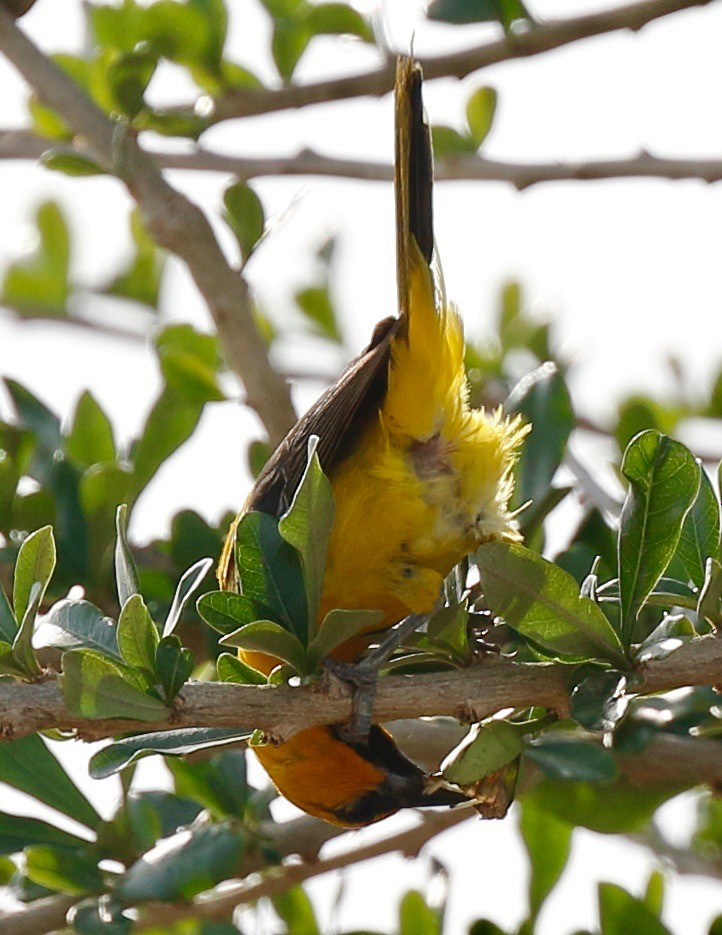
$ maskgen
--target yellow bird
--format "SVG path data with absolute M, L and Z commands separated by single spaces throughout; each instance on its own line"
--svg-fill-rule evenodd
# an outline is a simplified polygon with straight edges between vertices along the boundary
M 279 516 L 287 509 L 305 467 L 308 438 L 317 435 L 320 462 L 332 485 L 336 515 L 330 539 L 319 621 L 332 609 L 380 609 L 384 614 L 382 629 L 388 629 L 409 614 L 430 612 L 452 567 L 485 540 L 520 538 L 510 507 L 513 465 L 525 431 L 519 420 L 470 408 L 464 365 L 463 325 L 455 308 L 447 302 L 440 274 L 435 273 L 432 216 L 432 162 L 430 133 L 423 114 L 421 67 L 408 57 L 399 58 L 396 79 L 396 206 L 399 315 L 378 323 L 371 342 L 289 433 L 260 474 L 238 519 L 252 509 Z M 407 806 L 450 804 L 462 798 L 446 790 L 425 793 L 426 775 L 405 757 L 384 730 L 374 724 L 365 743 L 350 743 L 335 725 L 305 729 L 285 742 L 253 748 L 280 793 L 306 812 L 344 826 L 363 826 Z M 229 535 L 219 568 L 221 588 L 237 591 L 240 586 L 234 564 L 235 526 Z M 334 654 L 335 658 L 356 660 L 374 637 L 368 634 L 345 643 Z M 242 659 L 262 672 L 269 673 L 279 660 L 261 654 L 241 651 Z

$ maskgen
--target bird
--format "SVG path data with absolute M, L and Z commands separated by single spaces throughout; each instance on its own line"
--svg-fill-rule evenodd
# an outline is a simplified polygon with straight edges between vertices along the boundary
M 333 489 L 335 516 L 328 549 L 319 620 L 334 608 L 380 610 L 384 617 L 376 630 L 385 632 L 410 615 L 430 613 L 439 597 L 445 575 L 483 542 L 496 539 L 517 540 L 521 537 L 510 503 L 513 490 L 513 470 L 526 429 L 519 419 L 469 406 L 462 321 L 455 307 L 447 301 L 434 241 L 432 193 L 433 175 L 431 134 L 422 105 L 422 66 L 409 55 L 397 59 L 395 87 L 395 183 L 398 313 L 379 322 L 368 345 L 289 432 L 261 471 L 235 523 L 252 509 L 280 517 L 288 507 L 305 468 L 309 438 L 317 436 L 317 455 Z M 341 724 L 306 728 L 285 741 L 254 746 L 255 753 L 280 793 L 307 813 L 347 828 L 373 823 L 405 807 L 456 804 L 465 797 L 452 789 L 432 788 L 427 775 L 401 752 L 389 733 L 374 723 L 363 740 L 351 740 Z M 242 588 L 234 561 L 235 524 L 229 533 L 219 565 L 220 587 L 235 592 Z M 362 634 L 341 645 L 332 655 L 337 659 L 355 662 L 378 634 Z M 272 656 L 240 650 L 241 659 L 267 675 L 278 663 Z

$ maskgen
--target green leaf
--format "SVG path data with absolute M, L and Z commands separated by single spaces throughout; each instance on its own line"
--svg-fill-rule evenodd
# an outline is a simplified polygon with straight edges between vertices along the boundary
M 174 756 L 181 757 L 200 750 L 213 748 L 246 739 L 251 734 L 250 730 L 218 728 L 190 728 L 137 735 L 109 744 L 91 758 L 89 766 L 90 775 L 95 779 L 102 779 L 117 773 L 146 756 L 158 754 L 165 756 Z
M 6 595 L 1 583 L 0 584 L 0 639 L 11 644 L 14 640 L 18 629 L 18 624 L 13 613 Z
M 77 836 L 61 830 L 43 821 L 31 818 L 21 817 L 0 812 L 0 855 L 6 855 L 20 852 L 26 847 L 32 845 L 47 845 L 71 848 L 84 847 L 88 842 Z
M 91 393 L 86 390 L 79 399 L 74 415 L 71 429 L 66 440 L 66 453 L 70 459 L 81 467 L 86 468 L 100 462 L 114 462 L 116 455 L 115 443 L 112 425 L 108 417 Z
M 67 914 L 66 921 L 78 935 L 130 935 L 135 925 L 134 920 L 123 912 L 123 908 L 119 905 L 108 900 L 107 896 L 99 899 L 85 899 L 71 907 Z
M 683 645 L 687 641 L 696 637 L 697 633 L 691 621 L 685 614 L 666 614 L 658 626 L 645 638 L 635 656 L 635 663 L 641 665 L 652 659 L 659 659 L 664 658 Z
M 305 643 L 308 631 L 308 614 L 303 572 L 299 555 L 280 535 L 277 520 L 270 515 L 253 511 L 243 516 L 236 533 L 236 561 L 243 592 L 250 599 L 264 603 L 273 611 L 272 619 L 281 624 Z
M 184 572 L 177 586 L 163 629 L 163 638 L 169 637 L 173 633 L 181 618 L 184 609 L 192 594 L 197 590 L 212 567 L 214 560 L 204 557 Z
M 86 177 L 106 174 L 106 170 L 93 160 L 79 153 L 60 149 L 50 149 L 41 154 L 40 163 L 47 169 L 60 172 L 71 177 Z
M 79 601 L 63 599 L 52 606 L 44 620 L 43 627 L 50 625 L 59 629 L 66 635 L 48 640 L 48 644 L 64 648 L 77 648 L 82 647 L 96 650 L 104 655 L 120 660 L 121 654 L 118 645 L 118 629 L 115 622 L 92 604 L 84 600 Z
M 36 733 L 10 742 L 4 741 L 0 758 L 0 782 L 10 786 L 33 797 L 53 809 L 92 829 L 100 824 L 101 818 L 92 805 L 78 789 L 47 746 Z
M 146 486 L 159 468 L 193 433 L 197 425 L 203 408 L 203 404 L 186 398 L 166 387 L 156 401 L 145 424 L 141 438 L 136 443 L 133 450 L 134 491 L 136 497 Z
M 402 896 L 399 906 L 399 935 L 441 935 L 441 922 L 440 913 L 429 906 L 419 891 L 415 890 L 409 890 Z
M 599 897 L 599 913 L 601 928 L 601 935 L 628 935 L 633 932 L 642 935 L 672 935 L 669 931 L 650 910 L 642 900 L 638 899 L 619 886 L 609 883 L 600 883 L 598 891 Z
M 46 201 L 37 209 L 36 222 L 39 240 L 37 248 L 25 259 L 18 261 L 7 268 L 0 297 L 1 302 L 30 317 L 37 313 L 45 316 L 64 317 L 70 288 L 68 278 L 70 258 L 70 238 L 67 224 L 60 208 L 55 202 Z
M 221 638 L 220 643 L 225 646 L 235 646 L 245 650 L 262 652 L 278 658 L 292 666 L 300 674 L 306 674 L 306 663 L 304 647 L 296 637 L 277 623 L 267 620 L 261 620 L 244 626 L 233 632 Z
M 696 497 L 684 520 L 677 549 L 676 556 L 682 563 L 691 581 L 698 587 L 702 587 L 705 576 L 706 559 L 718 556 L 720 544 L 720 506 L 710 479 L 706 471 L 702 468 L 700 478 L 700 486 Z
M 122 53 L 110 61 L 105 72 L 106 83 L 113 99 L 120 111 L 132 120 L 146 107 L 144 94 L 158 64 L 157 55 L 148 50 L 139 49 Z
M 323 659 L 327 657 L 339 646 L 348 640 L 364 632 L 371 632 L 379 628 L 384 618 L 384 613 L 379 610 L 356 610 L 332 609 L 325 617 L 316 635 L 310 643 L 308 649 L 309 666 L 314 669 Z
M 666 569 L 676 550 L 685 516 L 696 498 L 700 483 L 700 466 L 691 453 L 684 445 L 650 429 L 638 435 L 631 441 L 624 454 L 621 470 L 630 483 L 620 520 L 618 551 L 622 629 L 625 645 L 631 643 L 638 613 L 657 582 Z
M 104 875 L 97 865 L 97 859 L 89 853 L 54 848 L 47 845 L 36 845 L 25 850 L 25 871 L 29 879 L 35 883 L 53 890 L 71 895 L 79 895 L 104 888 Z
M 462 786 L 471 786 L 486 776 L 513 762 L 521 753 L 523 749 L 522 735 L 518 728 L 504 720 L 490 719 L 474 727 L 470 733 L 471 742 L 463 746 L 452 761 L 443 769 L 443 777 L 445 781 Z
M 697 610 L 700 617 L 706 620 L 716 629 L 722 628 L 722 564 L 715 558 L 707 558 L 704 583 L 700 592 Z
M 604 659 L 626 667 L 627 663 L 618 638 L 601 609 L 588 598 L 580 596 L 577 584 L 572 577 L 557 566 L 519 545 L 494 542 L 482 545 L 477 552 L 477 560 L 485 594 L 493 612 L 504 618 L 509 626 L 550 653 L 563 657 Z
M 159 641 L 158 631 L 140 594 L 135 594 L 130 596 L 123 606 L 118 622 L 117 633 L 117 640 L 120 653 L 124 662 L 131 667 L 142 669 L 151 673 L 155 672 L 156 652 Z
M 546 362 L 522 379 L 512 391 L 505 405 L 505 410 L 510 414 L 519 414 L 533 426 L 525 440 L 522 454 L 517 470 L 515 502 L 522 504 L 529 500 L 536 505 L 544 499 L 565 454 L 568 439 L 575 425 L 575 418 L 569 393 L 564 379 L 554 363 Z
M 62 686 L 67 707 L 73 714 L 90 718 L 108 718 L 119 717 L 143 721 L 154 721 L 166 719 L 171 712 L 161 700 L 145 692 L 143 683 L 133 671 L 93 650 L 71 650 L 63 654 Z
M 522 0 L 433 0 L 427 10 L 427 17 L 432 20 L 453 24 L 461 24 L 499 21 L 507 28 L 517 20 L 532 20 Z
M 242 625 L 262 619 L 267 619 L 273 616 L 273 611 L 263 602 L 249 597 L 245 594 L 237 594 L 221 591 L 212 591 L 201 596 L 197 602 L 197 609 L 200 616 L 214 629 L 223 634 L 232 633 Z
M 136 566 L 128 544 L 126 530 L 127 504 L 122 504 L 117 507 L 116 516 L 116 543 L 114 556 L 116 583 L 119 604 L 121 609 L 129 599 L 140 591 Z
M 166 701 L 170 705 L 183 685 L 189 678 L 193 669 L 194 662 L 192 652 L 188 649 L 183 647 L 177 636 L 169 635 L 162 638 L 155 649 L 155 668 L 162 684 Z
M 627 683 L 626 676 L 613 669 L 601 669 L 595 666 L 593 671 L 576 684 L 570 696 L 570 716 L 588 730 L 599 732 L 607 732 L 612 730 L 627 710 L 629 699 L 625 694 Z
M 522 805 L 519 820 L 519 828 L 530 860 L 529 895 L 529 911 L 531 919 L 536 919 L 545 901 L 558 882 L 569 858 L 571 847 L 572 825 L 543 810 L 532 800 L 525 800 Z
M 30 594 L 30 602 L 26 610 L 12 645 L 12 656 L 27 676 L 34 678 L 42 673 L 32 645 L 32 641 L 37 614 L 39 610 L 43 591 L 41 583 L 37 581 L 33 584 Z
M 184 831 L 163 842 L 162 853 L 151 852 L 131 866 L 119 881 L 115 891 L 118 898 L 131 905 L 149 900 L 174 901 L 191 898 L 197 894 L 231 877 L 237 870 L 245 848 L 245 837 L 241 831 L 227 823 L 203 827 L 190 831 Z
M 265 214 L 262 202 L 254 190 L 245 182 L 239 181 L 228 187 L 224 192 L 223 200 L 226 211 L 224 219 L 233 232 L 238 242 L 243 260 L 247 261 L 263 234 L 265 222 Z
M 289 508 L 279 521 L 278 530 L 283 539 L 295 548 L 300 557 L 306 593 L 309 628 L 309 636 L 314 637 L 321 599 L 329 541 L 334 519 L 334 501 L 330 482 L 323 472 L 317 454 L 318 436 L 311 436 L 308 445 L 308 459 L 306 468 Z
M 205 65 L 210 39 L 209 24 L 202 11 L 195 5 L 178 3 L 173 0 L 158 0 L 145 9 L 142 24 L 144 38 L 157 53 L 171 60 L 187 66 Z
M 216 663 L 217 673 L 219 681 L 242 684 L 263 685 L 267 684 L 268 680 L 266 676 L 247 665 L 235 656 L 229 653 L 223 653 L 217 658 Z
M 663 908 L 665 885 L 665 879 L 663 874 L 658 870 L 653 870 L 650 874 L 645 891 L 644 898 L 644 902 L 648 909 L 658 918 L 661 916 Z
M 618 771 L 614 758 L 610 752 L 600 746 L 551 733 L 531 741 L 526 745 L 525 753 L 549 778 L 585 782 L 606 782 L 617 777 Z
M 31 592 L 35 583 L 40 585 L 38 604 L 42 600 L 56 564 L 56 553 L 52 527 L 46 526 L 30 534 L 23 542 L 17 557 L 14 576 L 13 602 L 16 619 L 22 621 L 31 599 Z
M 271 47 L 273 59 L 279 74 L 285 83 L 289 82 L 301 57 L 307 46 L 312 34 L 305 20 L 299 17 L 291 18 L 278 19 L 274 25 Z
M 461 134 L 456 130 L 450 127 L 441 125 L 434 125 L 431 129 L 433 152 L 435 158 L 439 160 L 447 159 L 452 160 L 457 158 L 475 155 L 477 148 L 477 144 L 471 137 Z
M 296 302 L 302 312 L 311 322 L 318 333 L 329 340 L 339 343 L 342 339 L 328 285 L 308 287 L 298 292 L 295 296 Z
M 135 250 L 127 267 L 105 285 L 101 291 L 106 294 L 128 299 L 148 306 L 153 309 L 157 309 L 162 276 L 165 265 L 165 254 L 159 250 L 143 224 L 139 210 L 135 208 L 130 215 L 130 231 Z
M 176 792 L 200 804 L 216 817 L 244 817 L 249 803 L 250 788 L 247 783 L 245 750 L 225 750 L 204 761 L 191 762 L 186 759 L 173 761 L 167 764 L 173 775 Z
M 220 364 L 217 342 L 214 337 L 197 331 L 189 325 L 174 325 L 166 328 L 156 339 L 156 345 L 163 374 L 169 391 L 173 391 L 188 402 L 200 405 L 215 401 L 222 401 L 226 398 L 218 383 L 218 372 Z
M 374 43 L 373 29 L 364 17 L 350 6 L 344 3 L 333 2 L 325 3 L 309 7 L 306 19 L 306 23 L 314 35 L 350 35 L 355 36 L 366 42 Z
M 497 91 L 493 88 L 484 85 L 473 92 L 467 102 L 466 109 L 466 115 L 471 137 L 478 148 L 483 143 L 491 129 L 493 124 L 497 103 Z

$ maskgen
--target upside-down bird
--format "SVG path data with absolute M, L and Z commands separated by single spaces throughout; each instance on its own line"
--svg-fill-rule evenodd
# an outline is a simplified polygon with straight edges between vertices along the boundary
M 335 502 L 335 518 L 329 544 L 319 621 L 332 609 L 379 609 L 385 614 L 380 629 L 388 629 L 411 613 L 428 613 L 438 599 L 443 579 L 457 563 L 485 540 L 520 538 L 509 504 L 512 488 L 512 470 L 524 431 L 519 421 L 469 407 L 462 323 L 454 307 L 447 303 L 441 277 L 436 271 L 432 216 L 432 158 L 430 132 L 423 113 L 421 67 L 408 57 L 398 60 L 395 92 L 398 315 L 379 322 L 370 343 L 289 433 L 260 473 L 238 519 L 251 509 L 280 516 L 289 505 L 305 467 L 309 437 L 317 435 L 320 464 L 330 480 Z M 307 728 L 284 742 L 253 747 L 279 792 L 306 812 L 343 826 L 364 826 L 407 806 L 453 804 L 463 797 L 447 789 L 428 791 L 426 774 L 403 755 L 387 732 L 373 724 L 366 740 L 353 743 L 338 725 Z M 229 535 L 219 569 L 221 588 L 238 591 L 240 584 L 234 562 L 235 526 Z M 357 659 L 371 641 L 368 635 L 345 642 L 332 655 L 347 662 Z M 241 650 L 242 659 L 267 674 L 280 660 Z

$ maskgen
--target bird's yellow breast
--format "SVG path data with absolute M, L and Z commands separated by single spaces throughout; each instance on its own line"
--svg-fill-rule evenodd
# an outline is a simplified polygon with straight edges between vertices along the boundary
M 409 326 L 393 340 L 387 392 L 377 416 L 369 422 L 350 455 L 330 473 L 337 511 L 327 561 L 322 613 L 335 607 L 383 609 L 389 624 L 412 612 L 428 612 L 439 593 L 442 579 L 462 557 L 487 537 L 518 537 L 508 506 L 511 489 L 510 473 L 522 432 L 517 422 L 469 408 L 463 358 L 463 332 L 456 310 L 439 304 L 427 266 L 420 262 L 411 267 Z

